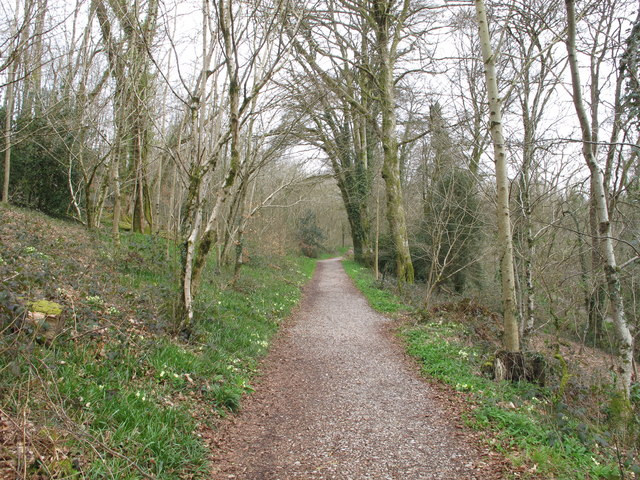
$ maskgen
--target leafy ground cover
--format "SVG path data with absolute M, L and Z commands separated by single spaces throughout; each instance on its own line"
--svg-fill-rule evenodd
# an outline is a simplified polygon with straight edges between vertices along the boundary
M 559 378 L 554 387 L 544 388 L 525 382 L 496 382 L 482 374 L 492 354 L 470 325 L 469 316 L 474 315 L 487 325 L 495 320 L 481 307 L 467 302 L 462 305 L 451 305 L 433 309 L 431 319 L 404 322 L 397 332 L 406 343 L 408 352 L 419 360 L 423 374 L 451 387 L 468 402 L 466 420 L 471 427 L 492 432 L 490 443 L 496 449 L 506 454 L 514 466 L 514 478 L 593 479 L 611 479 L 634 478 L 640 471 L 630 449 L 624 447 L 634 438 L 633 423 L 615 395 L 609 395 L 609 401 L 600 405 L 604 422 L 590 421 L 586 412 L 574 407 L 566 398 L 567 375 L 562 370 L 562 358 L 557 359 L 555 370 Z M 381 290 L 369 270 L 351 262 L 344 262 L 345 268 L 357 286 L 368 299 L 373 308 L 384 313 L 407 311 L 400 298 L 388 291 Z M 468 313 L 460 317 L 461 309 Z
M 214 421 L 239 408 L 242 395 L 251 391 L 259 359 L 265 354 L 273 335 L 299 299 L 302 285 L 310 278 L 316 262 L 300 258 L 265 258 L 256 253 L 242 270 L 240 280 L 231 288 L 231 272 L 209 264 L 198 301 L 197 328 L 189 340 L 172 335 L 171 316 L 174 307 L 177 258 L 175 246 L 160 237 L 123 233 L 121 245 L 113 245 L 107 236 L 24 210 L 2 207 L 0 211 L 0 321 L 0 478 L 91 478 L 138 479 L 207 478 L 207 443 Z M 59 306 L 62 311 L 53 325 L 33 320 L 33 304 L 43 300 Z

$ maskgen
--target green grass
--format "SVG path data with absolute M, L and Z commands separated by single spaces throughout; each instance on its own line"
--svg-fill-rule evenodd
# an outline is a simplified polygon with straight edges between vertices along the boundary
M 379 287 L 378 283 L 375 279 L 370 269 L 363 266 L 352 260 L 344 260 L 342 263 L 347 273 L 352 279 L 359 290 L 364 294 L 372 308 L 383 313 L 393 313 L 401 311 L 412 311 L 411 307 L 402 303 L 398 297 L 390 292 Z
M 469 334 L 460 323 L 439 322 L 404 325 L 399 333 L 406 343 L 408 352 L 419 360 L 424 375 L 437 379 L 465 395 L 474 406 L 468 418 L 469 425 L 477 429 L 491 431 L 495 434 L 494 447 L 506 454 L 515 466 L 524 465 L 528 468 L 535 466 L 536 472 L 546 478 L 565 480 L 591 478 L 620 479 L 619 471 L 612 458 L 597 446 L 599 436 L 597 432 L 590 431 L 567 410 L 549 391 L 528 383 L 495 382 L 479 374 L 482 366 L 488 359 L 483 352 L 462 344 L 458 339 L 468 338 Z M 345 268 L 363 294 L 367 297 L 372 307 L 381 312 L 395 312 L 407 309 L 396 296 L 376 288 L 369 270 L 352 262 L 344 262 Z
M 73 303 L 62 297 L 69 326 L 72 321 L 77 329 L 68 331 L 51 343 L 41 341 L 36 332 L 6 331 L 0 338 L 0 393 L 1 413 L 19 420 L 25 415 L 33 429 L 32 442 L 43 455 L 43 461 L 29 463 L 29 475 L 55 478 L 124 479 L 144 478 L 141 472 L 154 479 L 207 478 L 209 451 L 198 433 L 218 418 L 238 409 L 244 394 L 252 391 L 251 383 L 276 331 L 300 299 L 301 288 L 313 273 L 316 261 L 303 258 L 263 258 L 257 255 L 243 268 L 235 289 L 229 286 L 231 273 L 208 264 L 196 304 L 195 334 L 187 341 L 170 335 L 170 313 L 176 290 L 176 251 L 163 240 L 147 235 L 123 234 L 120 247 L 112 246 L 108 237 L 99 233 L 91 240 L 100 269 L 94 272 L 76 260 L 48 250 L 46 241 L 24 235 L 25 245 L 16 244 L 2 253 L 7 272 L 23 262 L 21 284 L 12 285 L 18 297 L 35 286 L 53 297 L 61 284 L 54 277 L 61 277 L 75 293 Z M 37 273 L 45 265 L 47 277 Z M 56 242 L 65 249 L 65 239 Z
M 328 259 L 345 256 L 344 255 L 349 251 L 349 247 L 339 247 L 334 250 L 330 251 L 326 251 L 322 253 L 319 257 L 319 259 Z
M 585 434 L 584 425 L 570 416 L 548 391 L 528 383 L 495 382 L 478 374 L 482 362 L 487 360 L 481 353 L 450 340 L 454 336 L 465 337 L 464 327 L 460 325 L 435 322 L 406 328 L 400 334 L 407 340 L 409 352 L 420 360 L 425 374 L 436 378 L 460 391 L 468 392 L 476 406 L 469 424 L 476 427 L 496 431 L 503 446 L 509 445 L 518 447 L 517 453 L 511 453 L 515 462 L 537 465 L 537 471 L 549 478 L 566 479 L 591 478 L 618 478 L 618 470 L 611 460 L 593 450 L 596 443 L 593 434 Z

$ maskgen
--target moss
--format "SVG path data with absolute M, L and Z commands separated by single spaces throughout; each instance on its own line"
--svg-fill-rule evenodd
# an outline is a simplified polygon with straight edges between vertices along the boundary
M 62 310 L 62 306 L 59 304 L 51 301 L 43 300 L 37 300 L 39 301 L 32 302 L 28 305 L 28 309 L 33 312 L 43 313 L 48 316 L 57 316 L 61 314 Z

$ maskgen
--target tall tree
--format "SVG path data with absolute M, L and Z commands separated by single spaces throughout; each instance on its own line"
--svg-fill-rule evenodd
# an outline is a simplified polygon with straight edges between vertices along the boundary
M 516 226 L 515 237 L 519 241 L 518 256 L 522 264 L 520 268 L 521 274 L 521 347 L 525 348 L 534 328 L 535 322 L 535 293 L 534 264 L 536 256 L 536 242 L 539 232 L 534 231 L 533 213 L 536 200 L 534 186 L 538 175 L 536 159 L 540 150 L 546 147 L 542 140 L 545 113 L 556 92 L 563 71 L 566 67 L 566 60 L 555 58 L 558 53 L 551 47 L 559 41 L 555 32 L 562 16 L 558 15 L 562 3 L 556 1 L 515 3 L 513 6 L 515 13 L 509 23 L 514 27 L 507 29 L 506 39 L 510 48 L 509 62 L 518 80 L 518 87 L 513 90 L 522 124 L 522 139 L 520 171 L 517 178 L 516 201 L 519 211 L 519 217 Z
M 598 235 L 601 242 L 605 263 L 604 267 L 613 319 L 619 343 L 618 347 L 621 363 L 619 383 L 622 392 L 628 397 L 630 393 L 631 379 L 633 368 L 633 339 L 625 317 L 624 304 L 622 299 L 618 265 L 616 260 L 608 209 L 607 196 L 602 172 L 597 161 L 596 153 L 597 141 L 595 143 L 591 124 L 584 105 L 576 45 L 576 20 L 575 0 L 565 0 L 567 19 L 567 32 L 566 45 L 571 76 L 572 96 L 582 135 L 582 153 L 591 175 L 590 183 L 592 200 L 594 205 L 598 224 Z
M 409 248 L 406 218 L 403 202 L 397 134 L 396 127 L 397 121 L 395 107 L 396 100 L 395 89 L 396 84 L 395 67 L 398 56 L 398 48 L 404 33 L 404 26 L 410 14 L 410 0 L 404 0 L 400 3 L 393 0 L 371 0 L 370 13 L 375 34 L 374 50 L 377 56 L 379 72 L 376 76 L 376 92 L 379 98 L 381 115 L 380 136 L 383 152 L 383 160 L 382 175 L 385 181 L 387 197 L 387 217 L 396 254 L 396 274 L 399 284 L 414 282 L 414 271 Z
M 490 114 L 490 127 L 494 150 L 494 157 L 496 177 L 498 228 L 498 241 L 500 248 L 500 270 L 502 286 L 502 299 L 504 323 L 504 348 L 510 352 L 518 352 L 520 348 L 515 288 L 515 281 L 509 198 L 509 180 L 507 174 L 507 153 L 503 134 L 502 119 L 502 102 L 499 94 L 495 64 L 495 57 L 491 45 L 486 12 L 483 0 L 475 0 L 476 12 L 483 59 L 485 66 L 485 74 Z

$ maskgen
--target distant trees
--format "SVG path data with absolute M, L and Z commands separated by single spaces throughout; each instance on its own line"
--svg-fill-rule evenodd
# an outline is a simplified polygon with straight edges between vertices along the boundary
M 396 90 L 399 77 L 399 59 L 408 52 L 400 49 L 407 40 L 409 22 L 421 9 L 407 0 L 365 0 L 361 2 L 329 2 L 315 14 L 309 11 L 302 14 L 302 24 L 295 42 L 297 61 L 310 77 L 315 76 L 310 82 L 321 95 L 324 89 L 335 95 L 339 103 L 324 102 L 319 111 L 325 112 L 315 125 L 324 128 L 322 122 L 332 121 L 332 131 L 320 141 L 329 158 L 340 187 L 348 214 L 354 246 L 358 248 L 358 257 L 363 259 L 368 241 L 367 228 L 368 219 L 363 207 L 369 195 L 373 168 L 379 155 L 382 174 L 385 183 L 387 199 L 387 219 L 394 250 L 398 284 L 413 283 L 414 273 L 410 253 L 401 181 L 401 168 L 397 127 Z M 340 118 L 330 118 L 335 112 L 340 112 Z
M 347 63 L 335 71 L 343 88 L 347 90 L 347 95 L 333 91 L 328 94 L 322 87 L 322 82 L 315 75 L 293 76 L 297 80 L 286 86 L 290 90 L 292 117 L 298 123 L 290 132 L 298 141 L 313 145 L 323 151 L 332 170 L 343 200 L 350 228 L 355 260 L 365 263 L 371 263 L 371 231 L 369 205 L 373 180 L 378 170 L 378 149 L 371 118 L 364 114 L 350 103 L 350 98 L 360 98 L 361 103 L 369 102 L 362 91 L 367 89 L 368 75 Z
M 462 294 L 472 285 L 477 282 L 477 268 L 480 258 L 479 251 L 482 222 L 477 187 L 477 179 L 467 167 L 460 147 L 451 136 L 451 129 L 447 122 L 440 104 L 435 103 L 430 106 L 429 127 L 429 142 L 423 146 L 417 176 L 421 188 L 420 193 L 423 204 L 422 217 L 419 222 L 420 227 L 416 235 L 416 249 L 419 253 L 415 258 L 423 258 L 424 262 L 416 261 L 416 265 L 424 265 L 425 272 L 416 271 L 417 277 L 426 279 L 424 302 L 425 306 L 432 302 L 433 293 L 439 288 L 447 286 L 455 293 Z
M 115 83 L 115 90 L 113 108 L 115 113 L 113 117 L 116 134 L 113 151 L 114 213 L 114 224 L 120 224 L 122 194 L 120 184 L 120 169 L 124 166 L 133 178 L 132 191 L 132 230 L 138 232 L 142 232 L 145 224 L 151 228 L 153 223 L 147 171 L 151 149 L 151 100 L 153 93 L 153 82 L 150 70 L 151 61 L 149 53 L 152 48 L 157 26 L 158 8 L 158 0 L 149 0 L 144 3 L 129 4 L 123 1 L 112 1 L 107 4 L 102 0 L 97 0 L 92 3 L 102 36 L 102 43 L 107 55 L 110 75 Z

